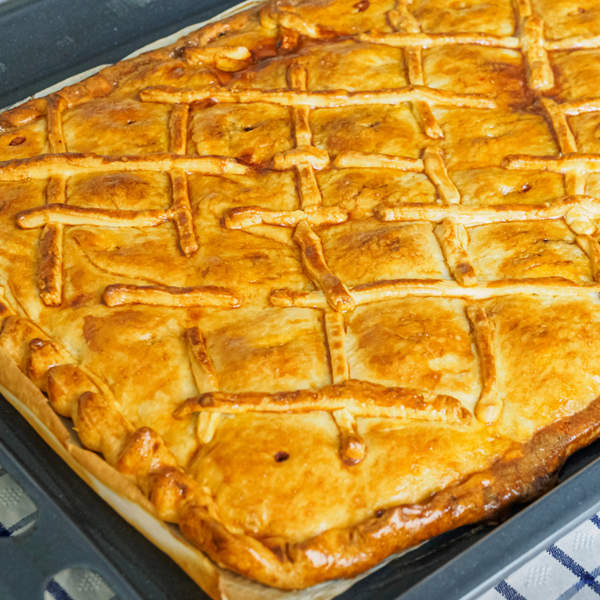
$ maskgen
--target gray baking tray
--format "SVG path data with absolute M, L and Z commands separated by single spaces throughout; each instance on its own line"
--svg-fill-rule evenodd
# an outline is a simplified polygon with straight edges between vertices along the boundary
M 182 570 L 124 521 L 63 463 L 6 401 L 0 397 L 0 464 L 15 478 L 39 508 L 39 518 L 31 531 L 14 539 L 0 539 L 0 595 L 3 600 L 34 600 L 40 597 L 49 577 L 67 566 L 86 566 L 99 573 L 122 600 L 182 600 L 207 598 Z M 339 600 L 436 600 L 471 599 L 477 596 L 600 508 L 600 441 L 573 455 L 561 472 L 556 487 L 533 504 L 513 510 L 513 516 L 501 524 L 487 524 L 461 528 L 443 535 L 392 561 L 341 595 Z M 4 106 L 93 66 L 116 61 L 140 47 L 191 24 L 201 22 L 237 3 L 230 0 L 0 0 L 0 106 Z

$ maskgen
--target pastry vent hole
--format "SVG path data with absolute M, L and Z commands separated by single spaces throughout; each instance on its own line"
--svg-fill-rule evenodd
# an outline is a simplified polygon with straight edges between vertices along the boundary
M 35 504 L 16 481 L 0 467 L 0 538 L 10 538 L 19 536 L 31 531 L 38 519 L 38 510 Z
M 274 458 L 275 462 L 281 463 L 289 459 L 290 456 L 288 452 L 283 451 L 279 451 L 275 453 Z
M 18 146 L 23 144 L 26 140 L 27 139 L 23 136 L 18 136 L 14 138 L 9 142 L 9 146 Z
M 51 577 L 46 585 L 43 596 L 43 600 L 57 600 L 61 599 L 84 600 L 116 600 L 116 595 L 99 574 L 87 568 L 75 567 L 65 569 Z

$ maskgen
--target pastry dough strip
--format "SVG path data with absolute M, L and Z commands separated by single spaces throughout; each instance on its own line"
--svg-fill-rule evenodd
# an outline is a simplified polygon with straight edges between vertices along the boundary
M 250 173 L 251 169 L 231 158 L 219 157 L 204 157 L 182 156 L 166 153 L 144 156 L 103 156 L 91 153 L 66 153 L 50 154 L 4 162 L 0 162 L 0 181 L 23 181 L 29 179 L 43 179 L 57 175 L 65 177 L 82 174 L 141 171 L 166 172 L 175 169 L 211 175 L 242 175 Z
M 459 400 L 453 397 L 420 390 L 385 386 L 360 380 L 349 380 L 343 383 L 326 386 L 317 390 L 303 389 L 289 392 L 269 393 L 254 392 L 234 393 L 217 392 L 204 394 L 186 401 L 174 413 L 175 417 L 182 418 L 196 412 L 215 411 L 231 414 L 253 412 L 302 413 L 321 410 L 328 411 L 347 410 L 353 415 L 367 417 L 435 420 L 451 423 L 469 423 L 472 417 L 468 410 L 463 407 Z
M 262 224 L 274 224 L 295 227 L 293 238 L 300 250 L 302 264 L 307 275 L 315 285 L 323 290 L 332 308 L 337 311 L 344 312 L 355 308 L 352 299 L 346 287 L 336 275 L 332 273 L 326 262 L 321 241 L 319 237 L 312 228 L 312 224 L 339 223 L 348 219 L 348 213 L 336 208 L 321 208 L 322 197 L 314 172 L 314 167 L 321 168 L 329 163 L 329 158 L 326 152 L 312 146 L 312 136 L 309 119 L 309 106 L 290 107 L 296 149 L 275 156 L 273 161 L 276 168 L 295 168 L 300 208 L 295 211 L 280 211 L 274 215 L 256 207 L 237 207 L 224 214 L 224 226 L 231 229 L 241 229 Z M 296 63 L 292 63 L 288 68 L 287 74 L 290 87 L 302 93 L 307 89 L 308 78 L 306 69 Z
M 423 160 L 419 159 L 381 154 L 366 153 L 355 151 L 347 151 L 337 155 L 333 162 L 334 166 L 341 169 L 350 168 L 374 168 L 393 169 L 410 172 L 424 172 L 425 168 Z
M 523 38 L 515 36 L 500 36 L 484 33 L 460 33 L 450 34 L 442 33 L 425 34 L 420 32 L 420 28 L 416 29 L 407 27 L 407 23 L 417 23 L 413 16 L 409 22 L 406 18 L 407 0 L 399 0 L 396 4 L 396 9 L 388 13 L 390 24 L 399 33 L 362 33 L 353 37 L 358 41 L 412 49 L 418 49 L 452 45 L 479 45 L 512 49 L 519 49 L 523 47 Z M 346 39 L 347 35 L 333 31 L 325 30 L 292 12 L 281 10 L 275 13 L 267 7 L 260 10 L 260 21 L 262 26 L 270 30 L 280 27 L 314 39 L 334 39 L 341 36 Z M 577 49 L 596 48 L 600 47 L 600 36 L 575 36 L 559 40 L 549 40 L 541 39 L 541 46 L 547 50 L 554 51 Z M 529 0 L 515 0 L 515 6 L 519 24 L 532 16 L 532 9 Z M 401 33 L 404 28 L 407 33 Z
M 449 176 L 442 152 L 439 148 L 429 147 L 423 151 L 422 159 L 351 151 L 338 154 L 332 164 L 338 168 L 371 168 L 394 169 L 409 172 L 422 172 L 426 174 L 434 186 L 441 200 L 446 204 L 458 204 L 461 199 L 459 192 Z
M 167 222 L 171 217 L 171 212 L 159 209 L 141 210 L 125 210 L 92 208 L 75 206 L 64 204 L 51 204 L 46 206 L 29 209 L 17 214 L 17 225 L 24 229 L 31 229 L 41 227 L 50 224 L 75 225 L 89 225 L 119 227 L 152 227 Z
M 578 152 L 576 141 L 572 131 L 568 123 L 566 115 L 562 106 L 549 98 L 541 98 L 540 101 L 548 116 L 558 143 L 561 154 L 573 154 Z M 565 181 L 566 192 L 571 195 L 584 194 L 586 185 L 586 177 L 585 173 L 573 172 L 564 175 Z
M 579 246 L 586 254 L 590 260 L 590 266 L 594 280 L 600 281 L 600 243 L 596 236 L 587 234 L 587 235 L 576 235 L 576 241 Z
M 408 32 L 406 33 L 377 33 L 373 34 L 365 33 L 355 36 L 359 41 L 407 49 L 411 51 L 456 45 L 471 45 L 518 50 L 523 47 L 523 42 L 519 37 L 511 36 L 499 36 L 483 33 L 459 33 L 453 34 Z M 600 35 L 587 37 L 575 36 L 558 40 L 547 40 L 543 39 L 536 42 L 547 51 L 560 51 L 582 49 L 594 49 L 600 47 Z
M 386 280 L 355 286 L 349 290 L 356 306 L 370 303 L 412 296 L 419 297 L 461 298 L 479 300 L 508 295 L 538 294 L 570 298 L 588 296 L 600 293 L 600 283 L 576 284 L 564 278 L 555 278 L 519 279 L 506 279 L 468 287 L 462 286 L 453 281 L 437 279 L 410 279 Z M 308 308 L 323 309 L 327 308 L 327 301 L 320 291 L 301 291 L 284 288 L 272 290 L 269 301 L 273 306 L 286 307 L 290 306 Z
M 396 9 L 388 12 L 387 16 L 391 26 L 397 31 L 406 31 L 412 34 L 419 34 L 421 30 L 420 25 L 410 12 L 407 5 L 407 0 L 396 0 Z M 444 136 L 442 129 L 436 120 L 430 105 L 426 102 L 421 101 L 411 103 L 417 119 L 426 135 L 430 138 L 435 139 L 442 139 Z M 424 86 L 423 61 L 422 48 L 407 48 L 405 50 L 405 58 L 407 66 L 408 76 L 408 80 L 411 85 L 417 85 Z
M 525 59 L 527 75 L 530 87 L 534 90 L 545 91 L 553 88 L 555 84 L 553 71 L 549 59 L 544 43 L 544 25 L 542 20 L 536 16 L 529 16 L 523 20 L 520 27 L 522 42 L 522 47 Z
M 199 393 L 204 393 L 219 390 L 217 374 L 212 361 L 209 356 L 204 336 L 198 327 L 194 326 L 185 330 L 184 337 L 190 360 L 190 366 L 195 383 Z M 213 437 L 217 427 L 219 418 L 219 413 L 202 413 L 197 415 L 196 428 L 196 436 L 199 442 L 203 444 L 209 443 Z
M 511 49 L 520 49 L 521 41 L 518 37 L 510 36 L 499 36 L 482 33 L 458 33 L 454 34 L 438 33 L 421 33 L 420 28 L 416 31 L 410 31 L 406 33 L 361 33 L 356 36 L 359 41 L 400 48 L 405 48 L 409 50 L 420 50 L 455 45 L 475 45 Z
M 326 310 L 324 316 L 324 321 L 326 337 L 326 343 L 329 355 L 331 374 L 332 384 L 344 384 L 349 378 L 349 369 L 345 351 L 345 325 L 343 316 L 337 312 Z M 356 465 L 364 459 L 367 450 L 366 443 L 358 431 L 358 425 L 354 415 L 345 407 L 331 412 L 332 417 L 338 429 L 340 439 L 339 452 L 342 462 L 348 466 Z
M 463 205 L 446 206 L 431 204 L 408 204 L 393 206 L 380 206 L 375 209 L 376 216 L 384 221 L 421 221 L 440 222 L 446 218 L 451 218 L 458 223 L 467 226 L 472 226 L 505 222 L 558 219 L 565 217 L 575 208 L 581 207 L 594 216 L 600 215 L 600 202 L 590 196 L 569 196 L 553 203 L 541 205 L 501 205 L 485 207 L 475 207 Z
M 345 325 L 343 316 L 339 313 L 325 310 L 324 320 L 326 336 L 326 343 L 329 355 L 332 384 L 342 384 L 349 379 L 349 368 L 345 350 Z M 366 442 L 359 432 L 355 416 L 345 408 L 332 411 L 332 417 L 338 429 L 340 439 L 339 452 L 342 463 L 351 466 L 360 463 L 365 457 L 367 450 Z
M 294 227 L 303 220 L 314 226 L 337 224 L 347 221 L 349 217 L 348 211 L 340 207 L 335 206 L 327 207 L 320 207 L 308 210 L 277 211 L 249 206 L 247 207 L 236 207 L 227 211 L 223 218 L 224 226 L 229 229 L 244 229 L 261 224 L 288 227 Z
M 442 151 L 438 148 L 426 148 L 423 153 L 423 157 L 424 171 L 435 187 L 441 200 L 448 205 L 456 204 L 460 203 L 461 199 L 460 193 L 450 178 L 446 166 Z
M 326 311 L 324 315 L 324 322 L 331 369 L 331 375 L 332 383 L 336 384 L 346 381 L 349 377 L 349 369 L 345 351 L 345 325 L 343 316 L 339 313 L 334 311 Z
M 312 161 L 308 159 L 304 161 L 301 160 L 295 164 L 300 203 L 301 210 L 320 206 L 322 202 L 322 196 L 314 173 Z M 323 151 L 319 152 L 316 148 L 312 148 L 312 135 L 309 120 L 309 107 L 290 107 L 295 141 L 296 152 L 309 151 L 311 156 L 328 155 Z M 293 62 L 287 69 L 289 87 L 300 92 L 306 92 L 308 78 L 306 69 Z
M 303 92 L 284 89 L 267 91 L 256 89 L 209 87 L 196 89 L 176 88 L 161 86 L 144 88 L 140 93 L 140 99 L 149 102 L 174 103 L 190 103 L 210 99 L 222 103 L 270 103 L 283 106 L 318 108 L 333 108 L 379 104 L 393 104 L 421 101 L 444 106 L 491 109 L 496 107 L 496 102 L 491 98 L 478 94 L 459 94 L 422 86 L 409 85 L 398 89 L 353 92 L 344 90 L 332 90 Z
M 62 301 L 63 279 L 63 228 L 61 224 L 47 224 L 40 233 L 39 244 L 38 285 L 41 300 L 47 306 L 59 306 Z M 46 114 L 48 143 L 50 151 L 54 153 L 66 152 L 66 146 L 62 124 L 62 113 L 65 103 L 61 98 L 51 96 L 46 101 L 47 110 Z M 46 190 L 46 205 L 57 203 L 66 203 L 66 178 L 59 174 L 48 179 Z
M 593 215 L 600 215 L 600 203 L 590 196 L 571 196 L 551 204 L 537 205 L 502 205 L 487 207 L 475 207 L 463 205 L 446 206 L 437 204 L 404 204 L 393 206 L 380 206 L 375 209 L 375 216 L 384 221 L 429 221 L 437 224 L 448 217 L 465 226 L 473 226 L 494 223 L 533 220 L 547 220 L 563 218 L 576 207 L 583 207 Z M 314 226 L 339 224 L 349 220 L 349 212 L 340 207 L 322 207 L 306 213 L 300 210 L 290 211 L 279 211 L 255 207 L 237 207 L 226 212 L 224 216 L 224 226 L 231 229 L 244 229 L 261 224 L 285 227 L 293 227 L 305 219 Z
M 227 46 L 223 47 L 184 47 L 184 57 L 187 62 L 192 65 L 203 65 L 207 64 L 213 66 L 222 71 L 231 72 L 237 71 L 247 66 L 252 55 L 247 47 L 243 46 Z
M 600 98 L 591 98 L 589 99 L 572 101 L 561 103 L 560 107 L 563 113 L 568 116 L 574 116 L 589 112 L 596 112 L 600 111 Z
M 193 225 L 193 220 L 190 202 L 187 176 L 184 170 L 177 168 L 169 173 L 172 190 L 172 198 L 171 213 L 177 232 L 181 251 L 186 256 L 190 256 L 198 250 L 198 244 Z M 176 105 L 172 108 L 169 122 L 170 142 L 170 149 L 173 154 L 185 155 L 187 148 L 187 133 L 189 110 L 188 105 Z
M 238 308 L 241 304 L 240 299 L 230 290 L 226 288 L 210 286 L 182 288 L 162 286 L 142 286 L 118 284 L 106 286 L 103 295 L 103 299 L 106 305 L 110 307 L 134 304 L 141 304 L 157 306 L 178 307 L 199 307 Z
M 570 155 L 562 157 L 544 157 L 528 155 L 511 155 L 506 157 L 503 161 L 503 167 L 516 170 L 525 170 L 548 171 L 565 174 L 572 173 L 581 173 L 600 172 L 600 154 L 582 154 Z
M 498 392 L 498 386 L 495 350 L 495 329 L 493 323 L 489 318 L 484 307 L 476 304 L 466 305 L 466 313 L 470 322 L 473 336 L 479 359 L 481 379 L 481 392 L 475 408 L 475 414 L 478 420 L 487 424 L 491 424 L 497 420 L 502 410 L 503 404 Z
M 477 284 L 477 279 L 471 259 L 468 252 L 468 234 L 464 226 L 450 218 L 446 218 L 435 228 L 434 232 L 447 263 L 450 271 L 458 283 L 463 286 L 472 286 Z
M 323 292 L 329 304 L 335 311 L 346 312 L 354 310 L 355 306 L 353 299 L 345 285 L 327 266 L 323 251 L 321 240 L 306 220 L 301 220 L 296 227 L 293 238 L 300 248 L 303 265 L 308 276 Z

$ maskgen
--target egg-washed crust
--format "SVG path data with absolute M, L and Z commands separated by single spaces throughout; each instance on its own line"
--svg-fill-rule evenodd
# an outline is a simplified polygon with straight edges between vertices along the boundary
M 120 495 L 134 497 L 125 480 L 139 488 L 159 518 L 174 524 L 217 564 L 275 588 L 296 589 L 361 573 L 387 557 L 451 528 L 497 516 L 514 502 L 528 500 L 545 490 L 567 457 L 600 434 L 599 237 L 600 145 L 594 136 L 600 104 L 592 84 L 600 47 L 600 11 L 590 2 L 527 0 L 465 3 L 453 10 L 436 0 L 281 2 L 256 7 L 208 26 L 167 47 L 121 62 L 47 97 L 32 100 L 0 115 L 2 264 L 5 285 L 0 342 L 4 365 L 15 364 L 46 396 L 53 411 L 71 420 L 83 447 L 100 454 L 120 476 L 106 477 Z M 55 418 L 22 385 L 1 381 L 71 449 Z M 220 594 L 210 574 L 205 576 L 209 593 Z M 82 464 L 92 455 L 71 451 Z

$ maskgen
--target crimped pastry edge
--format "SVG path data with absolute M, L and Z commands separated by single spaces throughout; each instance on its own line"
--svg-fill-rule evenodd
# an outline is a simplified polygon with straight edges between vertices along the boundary
M 67 465 L 126 521 L 172 559 L 214 600 L 330 600 L 375 570 L 381 568 L 387 561 L 353 579 L 336 580 L 295 592 L 288 592 L 262 585 L 218 566 L 200 550 L 185 539 L 176 526 L 169 525 L 158 518 L 153 505 L 133 482 L 113 467 L 98 454 L 83 447 L 61 417 L 55 413 L 44 394 L 22 373 L 13 359 L 0 347 L 0 393 L 23 417 L 36 432 Z

